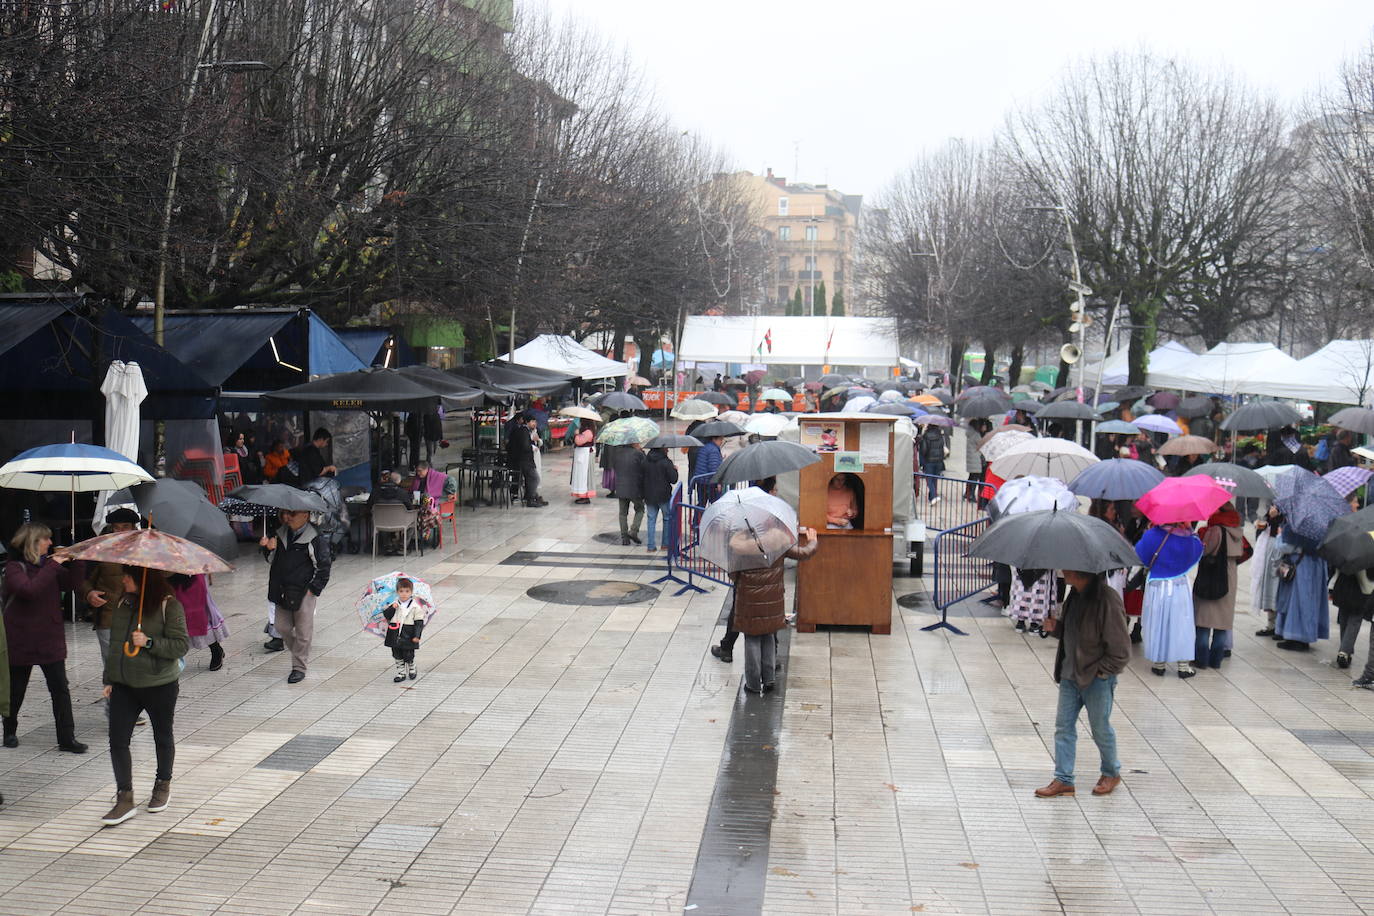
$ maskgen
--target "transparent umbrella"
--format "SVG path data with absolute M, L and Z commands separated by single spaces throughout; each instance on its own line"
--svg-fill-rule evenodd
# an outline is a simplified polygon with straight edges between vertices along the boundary
M 659 426 L 648 418 L 628 417 L 608 423 L 597 436 L 597 442 L 606 445 L 624 445 L 634 442 L 646 442 L 659 434 Z
M 730 491 L 707 508 L 700 521 L 700 556 L 728 572 L 769 567 L 797 543 L 797 516 L 788 504 L 756 487 Z

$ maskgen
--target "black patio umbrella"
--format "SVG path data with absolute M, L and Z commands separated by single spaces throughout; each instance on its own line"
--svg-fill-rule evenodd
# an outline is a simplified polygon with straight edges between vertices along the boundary
M 704 423 L 693 431 L 692 435 L 698 439 L 703 440 L 713 437 L 729 437 L 745 435 L 745 431 L 735 424 L 727 421 L 714 420 Z
M 967 418 L 982 417 L 988 417 L 1006 413 L 1013 408 L 1012 402 L 1006 396 L 999 393 L 981 393 L 958 403 L 957 411 L 959 416 Z
M 1351 574 L 1374 567 L 1374 505 L 1337 518 L 1331 523 L 1327 533 L 1320 546 L 1320 553 L 1329 563 L 1345 573 Z
M 1036 419 L 1097 420 L 1098 416 L 1096 411 L 1086 403 L 1082 403 L 1072 400 L 1066 400 L 1042 406 L 1035 414 Z
M 721 392 L 713 391 L 708 391 L 695 396 L 693 400 L 701 400 L 713 404 L 735 407 L 738 403 L 737 399 Z
M 1331 425 L 1354 432 L 1365 434 L 1374 434 L 1374 410 L 1361 407 L 1350 407 L 1341 410 L 1332 415 L 1329 420 Z
M 564 372 L 500 360 L 466 364 L 452 370 L 455 375 L 529 395 L 548 395 L 568 388 L 579 378 Z
M 648 410 L 647 406 L 643 400 L 626 392 L 613 391 L 601 396 L 596 406 L 612 410 Z
M 242 485 L 226 494 L 229 498 L 257 506 L 290 511 L 306 511 L 324 513 L 329 510 L 322 497 L 311 491 L 298 489 L 284 484 Z
M 333 410 L 352 410 L 378 412 L 422 410 L 436 405 L 440 397 L 433 389 L 395 369 L 369 368 L 329 376 L 264 394 L 261 400 L 275 407 L 286 406 L 294 408 Z
M 109 498 L 112 504 L 133 501 L 142 515 L 158 530 L 190 541 L 231 562 L 238 556 L 237 538 L 225 514 L 209 501 L 201 486 L 192 481 L 169 478 L 162 478 L 116 492 Z
M 1229 462 L 1210 462 L 1198 466 L 1186 472 L 1183 476 L 1206 475 L 1224 483 L 1229 482 L 1236 484 L 1232 490 L 1234 496 L 1242 498 L 1274 499 L 1274 493 L 1263 476 L 1249 468 Z
M 1202 395 L 1196 395 L 1182 399 L 1175 409 L 1177 415 L 1186 418 L 1193 418 L 1205 416 L 1211 413 L 1214 405 L 1210 397 Z
M 726 458 L 712 479 L 713 483 L 728 484 L 745 481 L 758 480 L 799 469 L 818 462 L 820 458 L 808 448 L 797 443 L 777 440 L 770 440 L 750 445 Z
M 1028 569 L 1067 569 L 1095 573 L 1141 565 L 1133 547 L 1114 527 L 1099 519 L 1069 511 L 1044 510 L 1003 517 L 976 539 L 969 548 L 970 556 Z
M 654 437 L 643 444 L 643 448 L 682 448 L 701 447 L 704 443 L 694 436 L 670 433 L 666 433 Z
M 1270 400 L 1255 400 L 1244 405 L 1236 410 L 1221 423 L 1221 429 L 1230 432 L 1274 429 L 1297 424 L 1302 418 L 1295 408 L 1282 402 Z
M 1144 386 L 1134 385 L 1125 385 L 1123 386 L 1118 386 L 1112 389 L 1112 397 L 1119 402 L 1123 402 L 1140 399 L 1150 394 L 1154 390 Z

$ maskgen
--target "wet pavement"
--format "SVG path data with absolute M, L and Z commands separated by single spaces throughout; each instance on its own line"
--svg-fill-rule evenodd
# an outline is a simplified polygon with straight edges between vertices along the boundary
M 97 822 L 112 800 L 94 637 L 85 627 L 72 631 L 71 673 L 80 735 L 93 746 L 85 757 L 57 752 L 43 686 L 35 679 L 20 721 L 20 748 L 0 750 L 0 914 L 830 913 L 1356 913 L 1374 911 L 1374 692 L 1352 690 L 1328 640 L 1309 653 L 1289 653 L 1252 634 L 1259 620 L 1238 614 L 1235 655 L 1221 671 L 1155 678 L 1138 654 L 1121 679 L 1114 716 L 1126 781 L 1112 796 L 1039 800 L 1030 793 L 1050 779 L 1056 689 L 1049 676 L 1055 642 L 1021 634 L 981 605 L 953 609 L 968 636 L 920 631 L 936 618 L 927 599 L 896 608 L 890 637 L 849 630 L 791 636 L 777 693 L 758 698 L 738 691 L 742 657 L 728 667 L 708 655 L 727 590 L 677 596 L 651 587 L 664 571 L 662 555 L 597 539 L 616 527 L 613 500 L 575 506 L 565 491 L 567 455 L 554 452 L 546 463 L 548 508 L 462 509 L 457 543 L 415 559 L 342 557 L 318 610 L 315 655 L 305 682 L 287 686 L 288 658 L 262 650 L 266 567 L 250 550 L 213 588 L 233 632 L 225 670 L 208 672 L 208 652 L 190 654 L 177 719 L 178 758 L 170 808 L 103 830 Z M 419 680 L 393 685 L 390 654 L 360 629 L 355 604 L 369 578 L 399 567 L 432 583 L 441 608 L 417 656 Z M 134 742 L 137 799 L 144 801 L 152 779 L 151 737 L 141 728 Z M 1081 725 L 1078 783 L 1092 784 L 1097 755 Z M 898 595 L 922 592 L 921 581 L 901 579 Z

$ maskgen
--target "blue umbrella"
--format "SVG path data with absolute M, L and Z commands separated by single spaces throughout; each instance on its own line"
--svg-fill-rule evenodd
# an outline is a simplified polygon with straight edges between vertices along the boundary
M 1292 480 L 1291 493 L 1285 496 L 1275 496 L 1275 503 L 1285 516 L 1287 529 L 1305 538 L 1318 542 L 1324 539 L 1331 524 L 1338 517 L 1349 514 L 1353 511 L 1347 500 L 1339 494 L 1333 486 L 1315 475 L 1306 474 L 1302 475 L 1284 475 L 1275 482 Z
M 120 453 L 103 447 L 72 442 L 41 446 L 24 451 L 0 468 L 0 487 L 51 492 L 87 492 L 101 490 L 115 490 L 153 480 L 152 475 Z
M 908 402 L 893 401 L 869 406 L 867 412 L 887 415 L 913 417 L 922 415 L 926 413 Z
M 1137 499 L 1164 479 L 1164 475 L 1157 469 L 1139 460 L 1114 458 L 1088 466 L 1069 483 L 1069 489 L 1076 494 L 1092 499 L 1131 500 Z
M 1097 424 L 1095 432 L 1098 434 L 1124 434 L 1135 435 L 1140 432 L 1140 428 L 1131 423 L 1120 420 L 1112 420 Z

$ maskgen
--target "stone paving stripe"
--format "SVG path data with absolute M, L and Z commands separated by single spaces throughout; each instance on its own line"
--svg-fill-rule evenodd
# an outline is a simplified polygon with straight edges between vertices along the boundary
M 308 771 L 334 751 L 347 740 L 347 736 L 315 735 L 298 735 L 283 744 L 269 756 L 256 765 L 258 769 L 267 769 Z
M 758 697 L 739 687 L 685 905 L 694 916 L 739 916 L 763 911 L 778 764 L 778 745 L 786 693 L 787 659 L 791 633 L 790 628 L 779 632 L 778 658 L 785 663 L 776 680 L 776 691 Z M 743 653 L 743 639 L 735 645 Z M 724 600 L 728 610 L 730 596 Z

